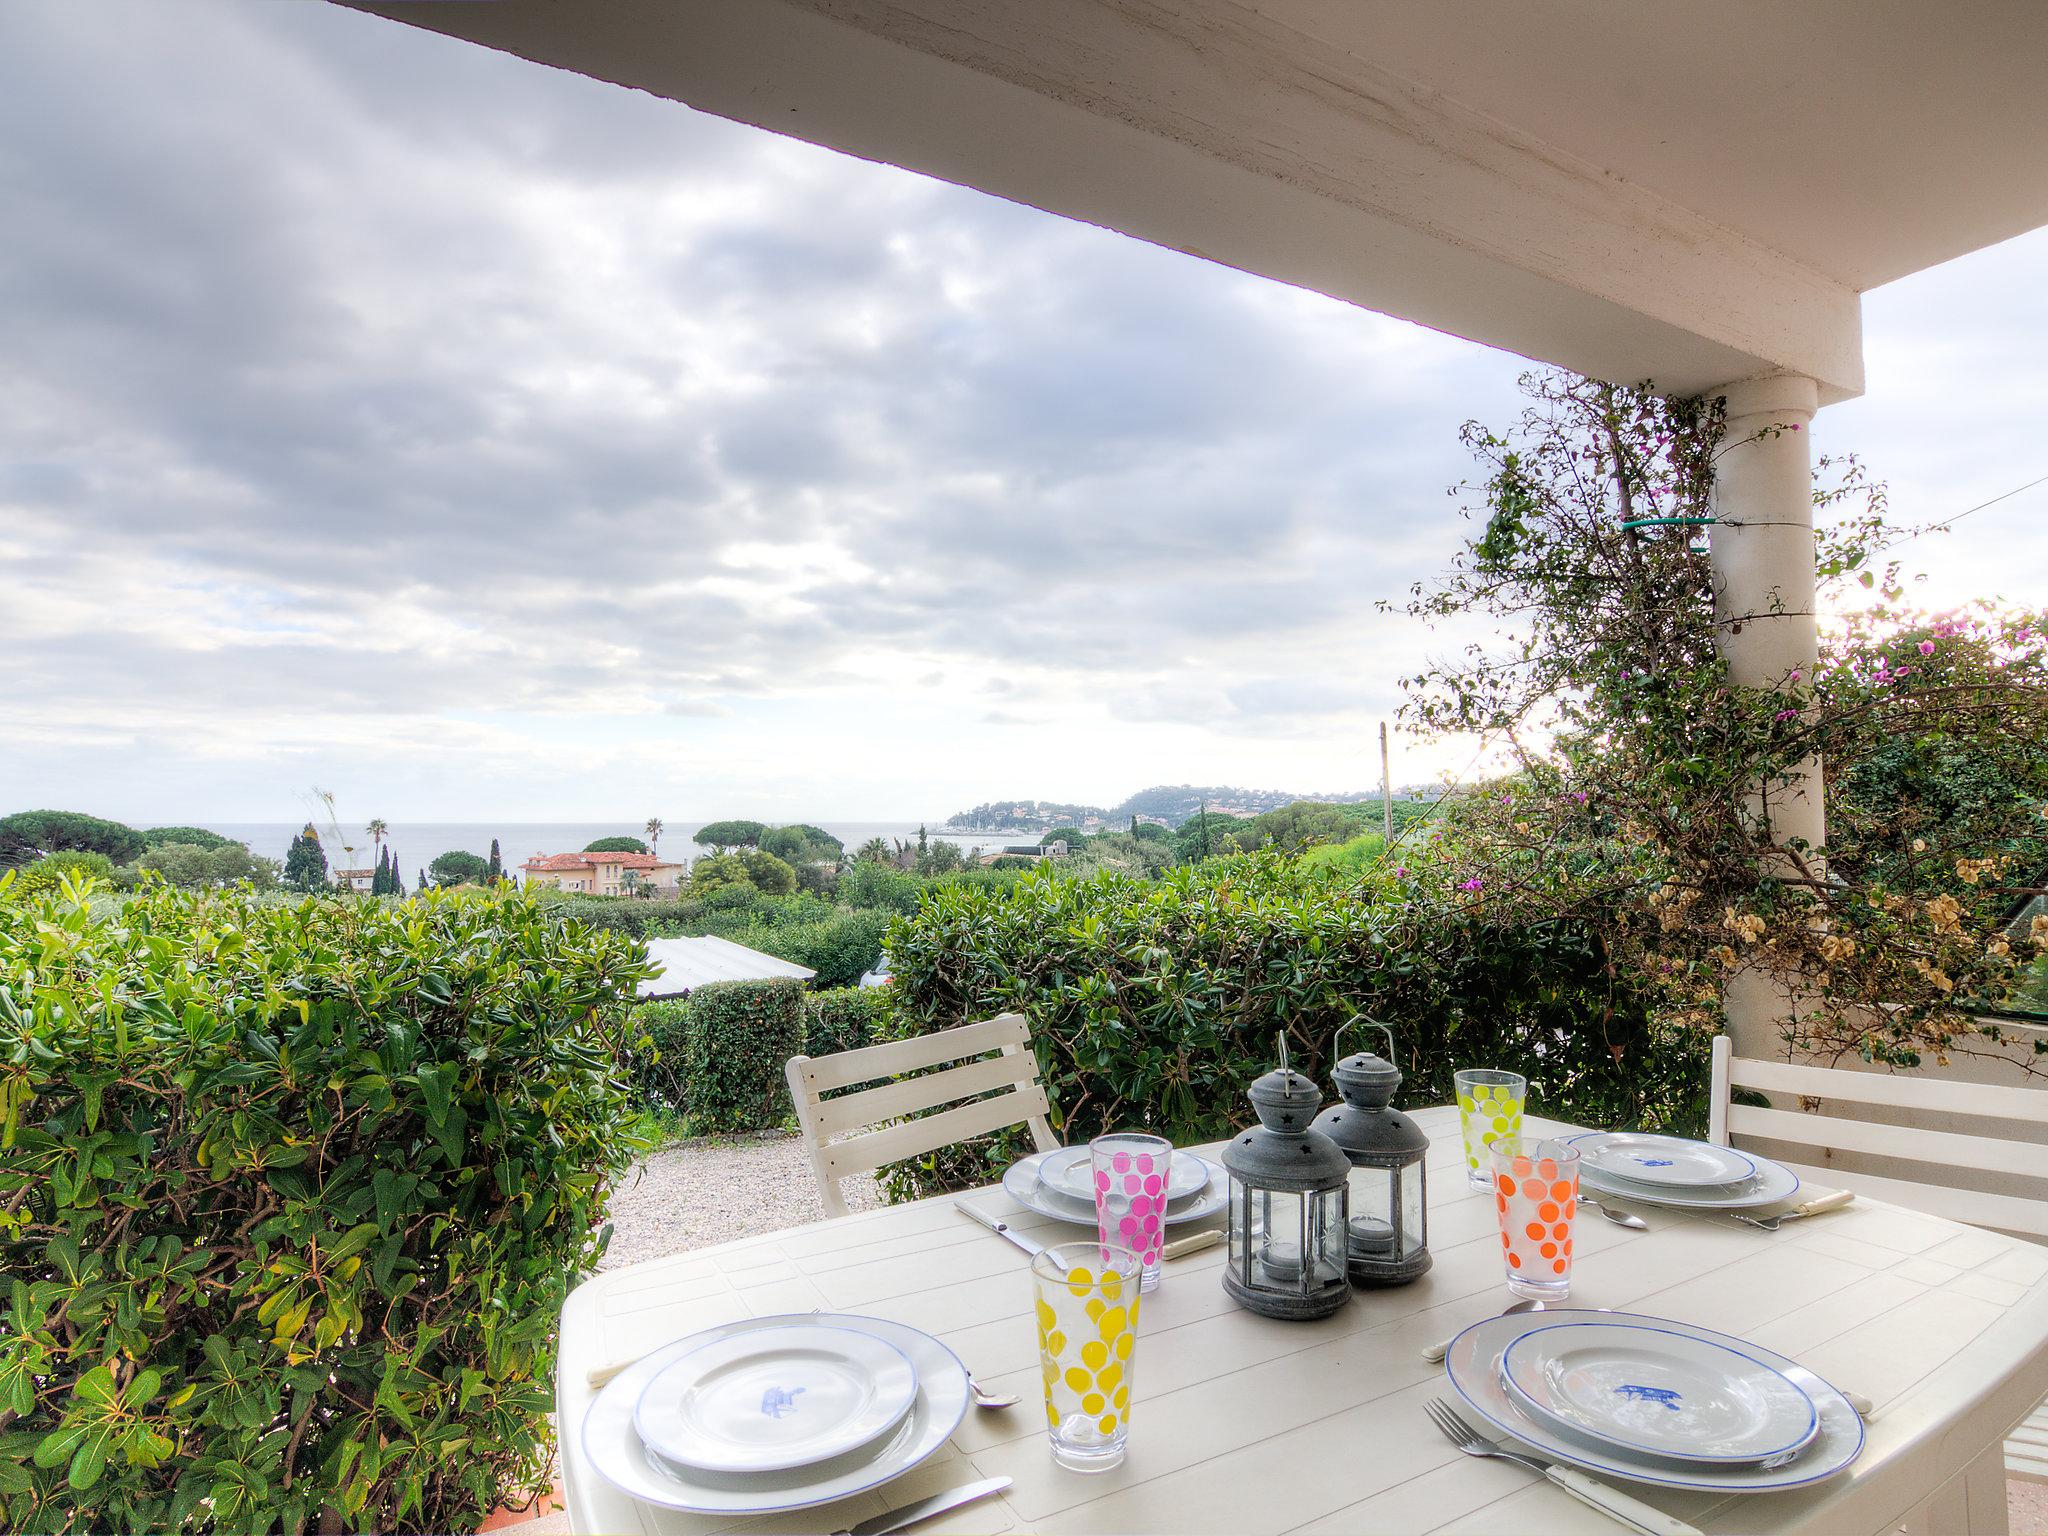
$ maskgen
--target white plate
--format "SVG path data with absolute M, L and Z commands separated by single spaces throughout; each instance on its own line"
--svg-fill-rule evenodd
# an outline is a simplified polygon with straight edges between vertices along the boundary
M 1753 1156 L 1756 1175 L 1738 1184 L 1691 1189 L 1654 1186 L 1611 1176 L 1590 1163 L 1581 1162 L 1581 1181 L 1596 1197 L 1604 1192 L 1636 1204 L 1652 1204 L 1681 1209 L 1747 1211 L 1774 1206 L 1788 1200 L 1801 1187 L 1798 1177 L 1790 1170 L 1767 1159 Z
M 1046 1154 L 1037 1172 L 1040 1186 L 1093 1204 L 1095 1197 L 1091 1151 L 1087 1146 L 1062 1148 Z M 1169 1190 L 1169 1211 L 1178 1202 L 1199 1197 L 1205 1191 L 1209 1177 L 1208 1165 L 1193 1154 L 1177 1150 L 1172 1154 Z
M 1682 1138 L 1631 1132 L 1592 1132 L 1570 1138 L 1582 1155 L 1582 1171 L 1589 1165 L 1608 1175 L 1644 1184 L 1685 1188 L 1728 1185 L 1751 1179 L 1757 1170 L 1753 1160 L 1734 1149 Z
M 1715 1492 L 1764 1492 L 1803 1486 L 1835 1475 L 1858 1459 L 1864 1444 L 1864 1424 L 1837 1389 L 1795 1362 L 1750 1343 L 1674 1321 L 1631 1315 L 1568 1309 L 1487 1319 L 1458 1335 L 1447 1353 L 1444 1367 L 1451 1386 L 1466 1406 L 1488 1424 L 1550 1459 L 1613 1477 L 1667 1487 Z M 1818 1411 L 1822 1429 L 1812 1444 L 1788 1464 L 1778 1467 L 1675 1466 L 1567 1435 L 1520 1411 L 1501 1382 L 1498 1366 L 1503 1351 L 1515 1339 L 1529 1331 L 1601 1321 L 1634 1323 L 1668 1330 L 1734 1348 L 1782 1373 L 1808 1396 Z
M 1056 1153 L 1034 1153 L 1009 1166 L 1002 1176 L 1002 1188 L 1023 1208 L 1049 1217 L 1093 1228 L 1098 1220 L 1093 1198 L 1082 1199 L 1041 1183 L 1039 1173 L 1042 1163 Z M 1228 1203 L 1228 1176 L 1218 1164 L 1197 1157 L 1206 1171 L 1206 1182 L 1197 1198 L 1187 1203 L 1171 1200 L 1165 1218 L 1167 1227 L 1205 1219 L 1223 1211 Z
M 912 1408 L 918 1379 L 907 1357 L 894 1346 L 863 1332 L 812 1323 L 734 1335 L 705 1344 L 668 1365 L 650 1381 L 635 1406 L 634 1425 L 644 1444 L 670 1462 L 718 1473 L 765 1472 L 812 1465 L 860 1448 L 896 1426 Z
M 651 1353 L 622 1372 L 597 1394 L 583 1417 L 584 1454 L 595 1471 L 630 1496 L 662 1507 L 711 1514 L 745 1516 L 781 1512 L 831 1503 L 882 1485 L 918 1465 L 944 1445 L 958 1426 L 970 1402 L 967 1372 L 956 1356 L 938 1340 L 903 1324 L 857 1316 L 800 1314 L 744 1320 L 714 1328 Z M 910 1412 L 894 1431 L 867 1446 L 822 1464 L 783 1471 L 735 1475 L 704 1472 L 663 1462 L 647 1451 L 633 1427 L 634 1408 L 648 1384 L 674 1360 L 718 1339 L 740 1333 L 813 1321 L 866 1333 L 896 1347 L 908 1358 L 918 1377 L 918 1392 Z
M 1781 1373 L 1738 1350 L 1670 1330 L 1609 1321 L 1528 1331 L 1510 1343 L 1501 1357 L 1500 1372 L 1505 1386 L 1521 1407 L 1553 1425 L 1623 1449 L 1672 1460 L 1717 1465 L 1756 1465 L 1793 1456 L 1818 1436 L 1820 1419 L 1810 1399 Z

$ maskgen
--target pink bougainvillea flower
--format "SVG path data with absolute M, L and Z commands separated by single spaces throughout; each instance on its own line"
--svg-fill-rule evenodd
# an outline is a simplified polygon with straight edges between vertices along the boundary
M 1918 649 L 1922 655 L 1932 655 L 1936 648 L 1933 640 L 1923 640 L 1919 645 Z
M 1459 889 L 1476 892 L 1483 888 L 1483 880 L 1475 877 L 1460 884 Z
M 1776 721 L 1781 722 L 1791 719 L 1797 718 L 1799 712 L 1795 709 L 1786 709 L 1778 712 L 1775 718 Z

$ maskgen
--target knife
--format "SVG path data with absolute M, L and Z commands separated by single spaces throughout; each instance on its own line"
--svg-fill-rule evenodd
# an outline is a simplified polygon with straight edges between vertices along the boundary
M 998 1477 L 963 1485 L 902 1506 L 857 1524 L 837 1536 L 885 1536 L 940 1513 L 1002 1491 L 1013 1485 L 1011 1477 Z
M 1043 1251 L 1044 1245 L 1012 1229 L 1006 1222 L 1000 1221 L 977 1208 L 963 1201 L 955 1201 L 955 1209 L 1021 1249 L 1026 1253 L 1034 1256 Z

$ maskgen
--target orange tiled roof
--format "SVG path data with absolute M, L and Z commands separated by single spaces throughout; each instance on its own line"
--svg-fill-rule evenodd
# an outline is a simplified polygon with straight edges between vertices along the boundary
M 523 867 L 529 870 L 553 871 L 585 868 L 601 865 L 617 865 L 623 868 L 644 870 L 674 866 L 675 861 L 665 860 L 656 855 L 627 852 L 587 852 L 539 856 L 527 860 Z

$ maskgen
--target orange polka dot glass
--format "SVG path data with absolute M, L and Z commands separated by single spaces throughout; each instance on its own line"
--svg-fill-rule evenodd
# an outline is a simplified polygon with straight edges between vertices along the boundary
M 1577 1148 L 1556 1140 L 1531 1140 L 1515 1137 L 1498 1139 L 1489 1149 L 1494 1196 L 1499 1216 L 1508 1289 L 1518 1296 L 1552 1301 L 1569 1296 L 1575 1219 L 1578 1206 L 1580 1155 Z
M 1031 1267 L 1038 1341 L 1051 1450 L 1057 1464 L 1083 1473 L 1116 1467 L 1124 1458 L 1134 1386 L 1136 1324 L 1140 1305 L 1140 1256 L 1125 1247 L 1090 1242 L 1047 1247 L 1034 1257 Z

